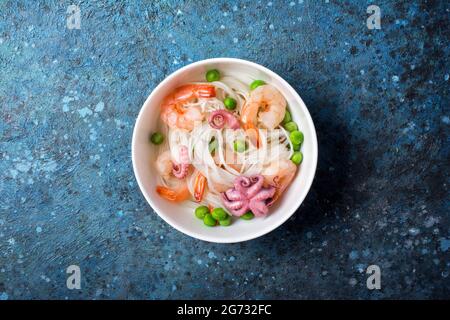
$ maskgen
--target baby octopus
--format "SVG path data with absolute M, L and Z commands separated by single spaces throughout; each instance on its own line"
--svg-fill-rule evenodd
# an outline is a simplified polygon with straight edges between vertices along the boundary
M 255 216 L 265 216 L 268 212 L 268 203 L 275 194 L 276 188 L 272 186 L 266 188 L 263 187 L 264 179 L 263 175 L 256 175 L 249 177 L 241 176 L 236 178 L 234 182 L 234 187 L 221 194 L 224 206 L 235 216 L 241 216 L 250 210 L 252 211 Z

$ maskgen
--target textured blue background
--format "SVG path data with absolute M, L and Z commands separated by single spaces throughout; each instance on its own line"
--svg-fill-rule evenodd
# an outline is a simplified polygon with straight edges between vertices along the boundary
M 449 164 L 449 1 L 376 1 L 382 12 L 382 30 L 368 30 L 366 25 L 368 1 L 249 1 L 156 1 L 126 3 L 81 1 L 81 30 L 68 30 L 66 24 L 68 1 L 0 1 L 0 299 L 55 298 L 59 299 L 154 298 L 450 298 Z M 191 239 L 168 226 L 148 207 L 135 182 L 130 159 L 131 133 L 137 113 L 151 90 L 171 72 L 191 62 L 218 56 L 246 58 L 271 68 L 295 87 L 309 108 L 317 128 L 319 143 L 319 166 L 312 190 L 296 215 L 274 232 L 253 241 L 232 245 L 212 244 Z M 365 269 L 372 263 L 382 267 L 382 291 L 367 290 Z M 82 269 L 82 289 L 71 291 L 66 288 L 66 268 L 75 263 Z

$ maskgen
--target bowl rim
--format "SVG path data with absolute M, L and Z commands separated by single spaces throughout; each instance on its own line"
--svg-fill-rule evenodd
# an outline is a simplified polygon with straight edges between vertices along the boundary
M 201 60 L 191 63 L 176 70 L 162 80 L 151 92 L 141 107 L 134 126 L 131 144 L 131 152 L 133 169 L 134 175 L 140 190 L 149 205 L 164 221 L 177 230 L 193 238 L 213 243 L 237 243 L 252 240 L 262 236 L 276 229 L 288 220 L 297 210 L 301 205 L 308 194 L 314 180 L 317 168 L 318 156 L 318 144 L 316 130 L 312 118 L 306 105 L 298 93 L 289 83 L 276 73 L 261 65 L 244 59 L 224 57 L 219 57 Z M 138 130 L 138 123 L 140 123 L 144 113 L 144 108 L 155 95 L 158 90 L 169 83 L 181 73 L 191 68 L 214 63 L 234 63 L 243 64 L 258 69 L 281 82 L 284 86 L 295 98 L 301 102 L 306 121 L 310 127 L 312 132 L 312 146 L 313 152 L 312 167 L 313 173 L 308 181 L 306 181 L 306 186 L 304 195 L 295 202 L 291 213 L 265 228 L 257 230 L 254 233 L 234 236 L 236 237 L 232 239 L 220 239 L 192 232 L 180 225 L 173 225 L 163 214 L 158 211 L 157 206 L 145 190 L 143 181 L 139 178 L 135 156 L 136 150 L 136 138 Z

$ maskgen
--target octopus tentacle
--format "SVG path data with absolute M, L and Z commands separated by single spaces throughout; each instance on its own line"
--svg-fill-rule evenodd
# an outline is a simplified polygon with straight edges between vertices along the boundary
M 263 186 L 264 179 L 263 176 L 260 175 L 256 175 L 249 178 L 252 183 L 252 185 L 246 190 L 246 194 L 248 198 L 252 198 L 259 193 L 259 192 Z
M 276 191 L 276 188 L 272 187 L 268 187 L 270 188 L 264 188 L 260 190 L 260 192 L 253 197 L 252 200 L 255 201 L 265 200 L 273 197 Z
M 233 215 L 240 216 L 244 214 L 249 210 L 253 212 L 255 216 L 263 216 L 267 214 L 269 210 L 269 206 L 277 190 L 275 187 L 271 186 L 267 188 L 263 188 L 264 177 L 261 175 L 256 175 L 249 177 L 241 176 L 236 178 L 234 182 L 234 187 L 221 194 L 223 204 Z
M 245 198 L 245 196 L 241 193 L 238 191 L 234 189 L 228 189 L 225 193 L 228 199 L 233 201 L 244 200 Z
M 268 212 L 268 208 L 266 204 L 262 201 L 251 201 L 249 205 L 250 210 L 252 211 L 254 215 L 258 217 L 261 216 L 265 216 Z
M 247 211 L 248 213 L 249 207 L 247 206 L 245 206 L 240 209 L 236 210 L 230 210 L 233 215 L 239 217 L 246 213 Z
M 188 151 L 187 147 L 183 145 L 183 146 L 180 147 L 180 162 L 179 164 L 174 162 L 172 172 L 174 176 L 180 179 L 182 179 L 186 177 L 188 173 L 189 165 L 189 160 Z
M 246 193 L 247 188 L 250 187 L 251 183 L 250 179 L 249 178 L 244 176 L 240 176 L 235 179 L 234 184 L 236 190 L 245 195 Z
M 246 205 L 248 203 L 244 200 L 240 201 L 233 201 L 229 200 L 225 193 L 222 193 L 222 202 L 223 202 L 225 207 L 230 210 L 234 210 L 239 209 Z
M 234 130 L 239 128 L 240 126 L 239 120 L 230 112 L 225 110 L 217 110 L 212 112 L 208 120 L 209 123 L 212 128 L 217 129 L 221 129 L 227 124 L 230 128 Z
M 228 209 L 233 210 L 235 210 L 240 209 L 244 207 L 248 207 L 248 206 L 247 202 L 243 201 L 232 201 L 234 202 L 230 202 L 226 205 Z

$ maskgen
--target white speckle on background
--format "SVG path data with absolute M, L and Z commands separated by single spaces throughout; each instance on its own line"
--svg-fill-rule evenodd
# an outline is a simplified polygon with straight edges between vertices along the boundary
M 41 233 L 42 232 L 42 228 L 39 226 L 37 227 L 35 228 L 37 229 L 35 229 L 37 233 Z
M 31 167 L 30 163 L 19 163 L 16 165 L 16 169 L 19 171 L 23 172 L 27 172 L 29 171 Z
M 443 252 L 447 252 L 450 247 L 450 239 L 447 239 L 444 238 L 440 239 L 440 250 Z
M 363 273 L 365 270 L 365 266 L 362 264 L 358 264 L 357 266 L 356 264 L 356 269 L 357 269 L 359 273 Z
M 410 228 L 408 232 L 409 232 L 410 235 L 415 236 L 419 234 L 420 232 L 420 230 L 416 228 Z
M 398 82 L 399 81 L 399 77 L 397 75 L 393 75 L 395 76 L 392 76 L 392 81 L 394 82 Z
M 62 100 L 63 103 L 66 104 L 74 100 L 76 100 L 72 97 L 66 96 L 64 96 Z
M 10 174 L 13 179 L 16 179 L 18 174 L 18 171 L 14 169 L 10 169 L 9 172 L 10 170 Z
M 85 117 L 93 114 L 92 110 L 91 110 L 87 107 L 85 107 L 79 110 L 78 111 L 79 115 L 83 118 Z
M 443 116 L 441 119 L 443 123 L 448 124 L 450 124 L 450 118 L 447 116 Z
M 424 225 L 426 228 L 430 228 L 434 226 L 435 224 L 439 223 L 440 219 L 432 216 L 430 216 L 425 219 Z
M 354 260 L 358 258 L 359 256 L 358 252 L 354 250 L 350 252 L 349 257 L 351 260 Z
M 236 43 L 234 44 L 238 43 L 238 39 L 237 38 L 233 38 L 233 43 Z
M 104 107 L 104 104 L 101 100 L 95 107 L 95 112 L 99 112 L 103 111 Z
M 95 129 L 93 128 L 91 128 L 90 131 L 90 139 L 91 141 L 95 141 L 97 138 L 97 133 Z

